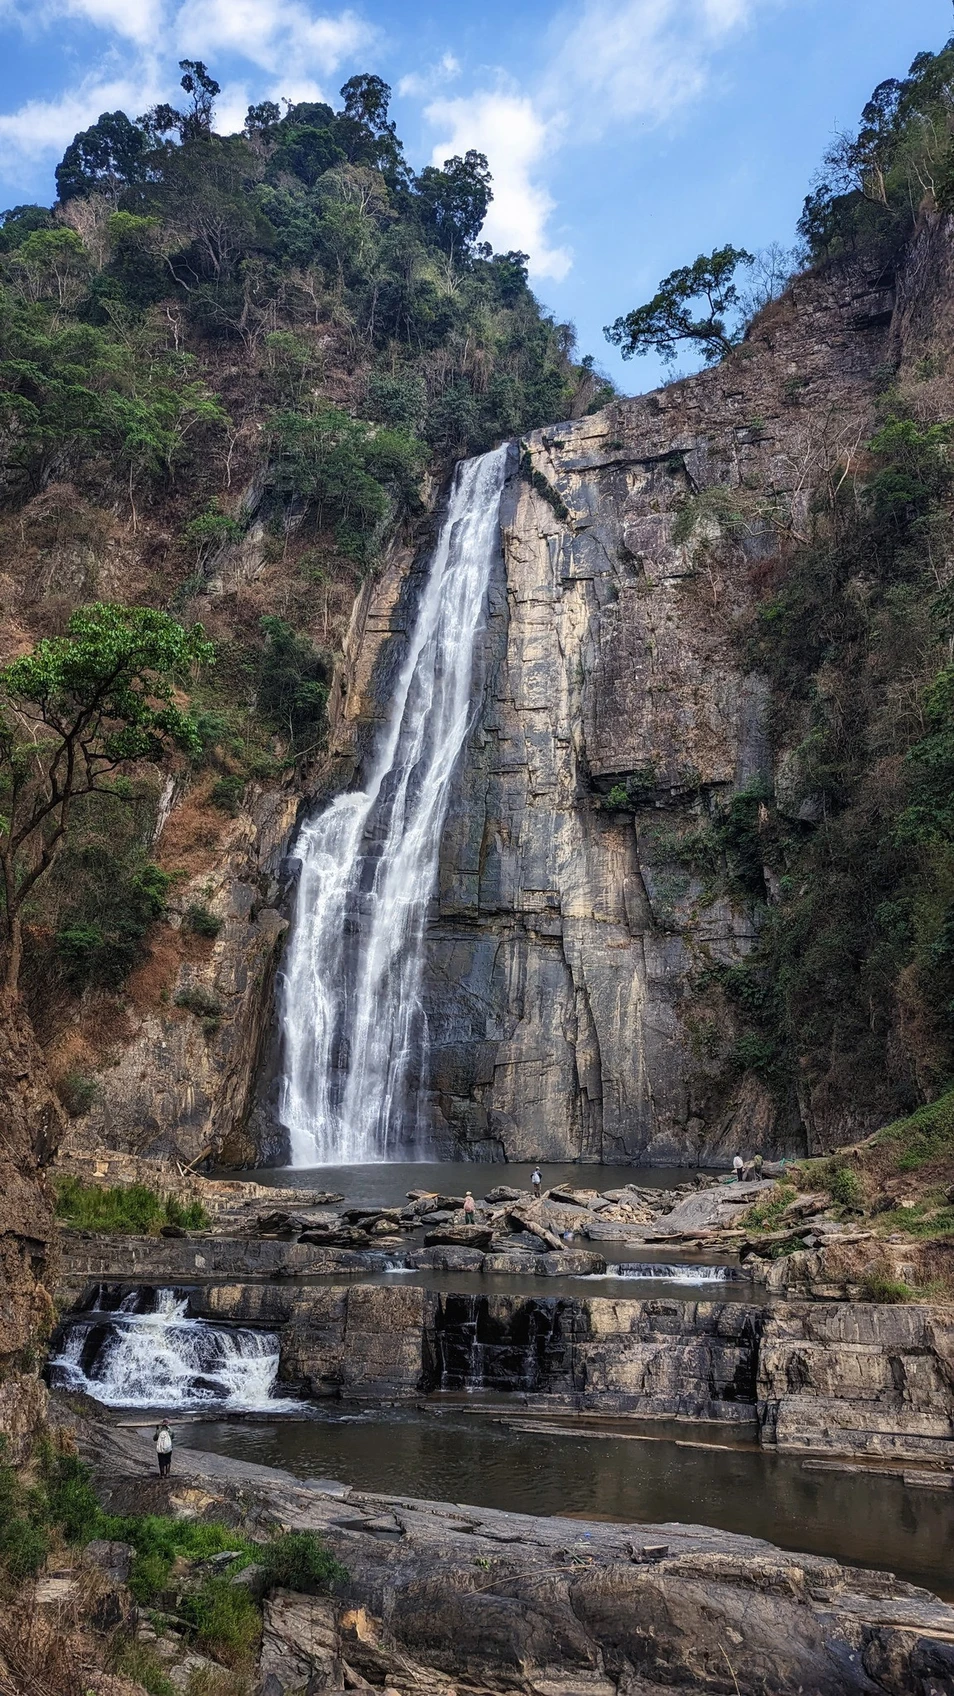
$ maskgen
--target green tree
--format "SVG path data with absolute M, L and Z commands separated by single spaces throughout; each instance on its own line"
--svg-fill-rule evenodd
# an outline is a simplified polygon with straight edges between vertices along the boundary
M 442 168 L 426 167 L 417 178 L 416 185 L 421 222 L 438 245 L 452 256 L 468 253 L 481 229 L 492 197 L 491 179 L 486 156 L 471 148 L 463 158 L 456 156 L 445 161 Z
M 175 703 L 177 680 L 193 665 L 210 662 L 213 650 L 199 625 L 188 631 L 159 610 L 100 603 L 77 610 L 70 619 L 66 635 L 42 640 L 36 648 L 0 671 L 0 773 L 5 816 L 0 821 L 0 872 L 3 882 L 3 921 L 5 946 L 4 999 L 16 998 L 22 959 L 23 905 L 53 864 L 65 842 L 72 807 L 79 796 L 97 793 L 124 794 L 116 775 L 126 761 L 161 761 L 174 746 L 196 754 L 201 746 L 193 718 Z
M 142 178 L 145 168 L 144 160 L 148 149 L 147 136 L 141 127 L 131 122 L 124 112 L 102 113 L 96 123 L 75 136 L 56 169 L 55 176 L 58 197 L 62 204 L 76 197 L 86 197 L 98 189 L 116 191 Z
M 629 312 L 604 328 L 606 338 L 621 349 L 624 359 L 656 351 L 666 363 L 674 362 L 679 342 L 688 342 L 700 349 L 707 363 L 717 362 L 741 339 L 742 322 L 739 293 L 733 278 L 739 267 L 753 264 L 753 255 L 729 245 L 697 258 L 692 265 L 680 267 L 662 281 L 652 301 Z

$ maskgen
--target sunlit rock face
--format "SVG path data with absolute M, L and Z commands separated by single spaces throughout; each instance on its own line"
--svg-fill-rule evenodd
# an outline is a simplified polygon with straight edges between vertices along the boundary
M 810 820 L 814 800 L 788 778 L 787 750 L 769 746 L 766 684 L 746 663 L 745 630 L 761 575 L 804 521 L 812 490 L 850 444 L 864 438 L 873 419 L 874 375 L 885 358 L 892 298 L 861 272 L 838 269 L 803 282 L 763 314 L 747 343 L 716 369 L 570 424 L 538 432 L 517 450 L 502 510 L 503 552 L 492 586 L 470 736 L 445 830 L 425 981 L 430 1040 L 427 1074 L 432 1125 L 447 1140 L 492 1158 L 718 1162 L 741 1144 L 771 1152 L 804 1149 L 804 1116 L 726 1064 L 735 1036 L 724 1000 L 705 994 L 706 974 L 744 958 L 755 938 L 754 903 L 744 892 L 716 898 L 678 846 L 734 795 L 764 787 L 791 818 Z

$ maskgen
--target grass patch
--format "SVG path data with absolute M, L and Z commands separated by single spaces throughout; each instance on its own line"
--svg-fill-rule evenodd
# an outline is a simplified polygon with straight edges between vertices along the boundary
M 55 1178 L 57 1218 L 73 1228 L 97 1232 L 124 1233 L 142 1235 L 157 1234 L 163 1224 L 174 1224 L 184 1228 L 201 1229 L 208 1226 L 210 1219 L 199 1199 L 183 1204 L 172 1196 L 164 1197 L 143 1184 L 107 1188 L 85 1183 L 73 1175 L 62 1175 Z
M 123 1644 L 112 1657 L 113 1670 L 142 1686 L 149 1696 L 177 1696 L 176 1689 L 169 1678 L 161 1661 L 150 1645 L 133 1641 Z
M 898 1304 L 918 1299 L 917 1292 L 905 1282 L 880 1272 L 871 1272 L 863 1278 L 861 1286 L 865 1300 L 887 1304 Z
M 954 1156 L 954 1089 L 950 1089 L 935 1101 L 922 1107 L 908 1117 L 894 1122 L 883 1129 L 875 1139 L 875 1146 L 886 1148 L 893 1157 L 894 1169 L 899 1173 L 917 1171 L 937 1158 Z
M 249 1664 L 258 1644 L 261 1633 L 261 1618 L 258 1608 L 245 1588 L 233 1585 L 227 1577 L 209 1575 L 198 1588 L 182 1597 L 179 1611 L 181 1616 L 193 1629 L 197 1643 L 233 1668 Z
M 915 1237 L 927 1238 L 954 1234 L 954 1207 L 944 1201 L 941 1191 L 922 1197 L 913 1207 L 895 1207 L 880 1213 L 872 1221 L 880 1231 L 895 1232 L 900 1231 Z
M 305 1531 L 280 1534 L 258 1552 L 258 1558 L 264 1570 L 266 1587 L 279 1587 L 306 1591 L 320 1588 L 347 1579 L 347 1571 L 325 1547 L 315 1533 Z
M 741 1218 L 740 1223 L 745 1229 L 754 1232 L 771 1232 L 779 1228 L 784 1211 L 795 1198 L 797 1193 L 794 1187 L 787 1183 L 780 1183 L 762 1200 L 753 1205 Z

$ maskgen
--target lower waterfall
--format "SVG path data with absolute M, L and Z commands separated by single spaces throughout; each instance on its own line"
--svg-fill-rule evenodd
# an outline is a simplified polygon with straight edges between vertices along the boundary
M 216 1326 L 189 1316 L 189 1293 L 171 1288 L 128 1290 L 112 1307 L 108 1292 L 99 1291 L 89 1311 L 66 1322 L 58 1352 L 51 1357 L 50 1371 L 52 1387 L 84 1393 L 107 1406 L 133 1408 L 191 1409 L 215 1407 L 224 1411 L 271 1412 L 301 1408 L 299 1403 L 274 1396 L 279 1360 L 279 1341 L 274 1333 L 235 1327 Z
M 459 465 L 402 668 L 395 680 L 389 714 L 379 735 L 365 789 L 340 795 L 303 827 L 295 850 L 302 864 L 293 929 L 281 989 L 283 1065 L 279 1116 L 288 1133 L 292 1166 L 358 1164 L 423 1155 L 416 1086 L 428 1042 L 421 993 L 425 917 L 436 886 L 439 850 L 454 770 L 470 726 L 473 658 L 499 533 L 499 504 L 509 450 L 502 448 Z

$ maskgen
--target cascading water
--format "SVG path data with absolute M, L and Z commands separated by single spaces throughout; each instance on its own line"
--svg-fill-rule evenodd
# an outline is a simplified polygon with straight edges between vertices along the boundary
M 115 1307 L 105 1302 L 100 1291 L 86 1313 L 66 1325 L 59 1351 L 50 1361 L 52 1386 L 82 1392 L 111 1407 L 181 1409 L 214 1407 L 232 1411 L 279 1411 L 300 1408 L 299 1404 L 274 1395 L 280 1346 L 276 1334 L 248 1329 L 219 1327 L 189 1316 L 188 1293 L 168 1289 L 127 1291 Z
M 296 850 L 302 864 L 294 929 L 281 994 L 284 1064 L 279 1116 L 289 1135 L 292 1166 L 355 1165 L 424 1155 L 414 1081 L 426 1050 L 426 1023 L 420 999 L 426 910 L 435 888 L 440 844 L 455 767 L 470 725 L 473 658 L 499 532 L 499 504 L 508 453 L 504 447 L 459 465 L 409 645 L 365 789 L 341 795 L 303 828 Z

